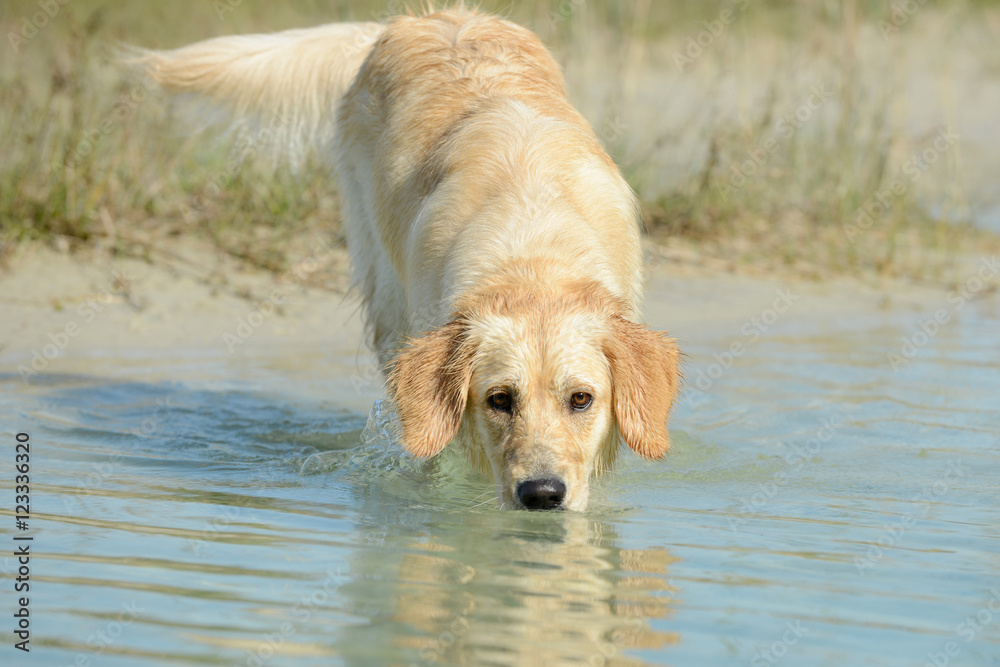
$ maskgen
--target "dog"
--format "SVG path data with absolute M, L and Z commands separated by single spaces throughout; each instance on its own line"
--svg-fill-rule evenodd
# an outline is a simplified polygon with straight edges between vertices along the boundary
M 360 292 L 369 340 L 385 369 L 388 391 L 397 411 L 402 446 L 416 457 L 432 457 L 448 445 L 463 448 L 470 464 L 492 478 L 501 509 L 585 510 L 592 478 L 612 468 L 623 443 L 645 458 L 658 459 L 669 449 L 668 419 L 680 386 L 680 354 L 674 339 L 637 322 L 643 282 L 639 208 L 634 194 L 584 118 L 569 102 L 559 66 L 536 35 L 513 22 L 460 7 L 373 23 L 341 23 L 277 33 L 220 37 L 169 51 L 139 51 L 138 63 L 167 91 L 193 94 L 222 110 L 231 126 L 246 132 L 272 118 L 269 136 L 295 166 L 313 149 L 330 162 L 339 182 L 354 287 Z

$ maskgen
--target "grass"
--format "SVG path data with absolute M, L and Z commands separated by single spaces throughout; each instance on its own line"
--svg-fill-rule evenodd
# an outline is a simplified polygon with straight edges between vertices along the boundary
M 962 195 L 956 195 L 960 151 L 941 150 L 940 161 L 913 181 L 904 170 L 908 160 L 933 146 L 933 125 L 917 129 L 901 107 L 900 87 L 914 72 L 906 54 L 936 48 L 943 60 L 958 41 L 995 40 L 996 8 L 984 3 L 953 2 L 924 7 L 886 38 L 878 27 L 892 15 L 883 2 L 753 2 L 724 25 L 722 11 L 742 4 L 592 0 L 531 1 L 512 6 L 483 1 L 484 8 L 502 12 L 536 30 L 564 65 L 572 98 L 591 121 L 643 200 L 649 237 L 666 249 L 689 248 L 696 257 L 719 258 L 735 269 L 788 270 L 815 277 L 838 273 L 879 273 L 924 279 L 939 276 L 956 256 L 972 247 L 997 246 L 995 237 L 972 228 Z M 337 194 L 326 171 L 315 163 L 297 177 L 262 160 L 243 161 L 227 142 L 187 136 L 164 98 L 118 70 L 109 58 L 117 42 L 168 48 L 218 34 L 275 30 L 333 20 L 370 20 L 397 12 L 403 4 L 366 2 L 234 3 L 185 0 L 165 6 L 75 0 L 63 6 L 27 39 L 11 41 L 40 10 L 38 2 L 6 2 L 0 11 L 5 40 L 0 68 L 0 258 L 39 241 L 69 248 L 96 247 L 119 253 L 145 255 L 165 236 L 196 236 L 253 265 L 280 272 L 308 251 L 308 239 L 320 235 L 341 243 Z M 862 230 L 856 220 L 881 197 L 890 203 Z M 691 62 L 678 64 L 678 59 L 697 38 L 708 42 Z M 824 100 L 805 119 L 811 87 L 821 84 Z

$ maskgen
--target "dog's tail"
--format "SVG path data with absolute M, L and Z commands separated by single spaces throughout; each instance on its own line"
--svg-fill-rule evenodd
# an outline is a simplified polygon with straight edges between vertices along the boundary
M 328 150 L 334 134 L 336 108 L 339 100 L 351 84 L 383 28 L 382 23 L 339 23 L 275 33 L 220 37 L 165 51 L 127 49 L 122 59 L 146 71 L 153 80 L 172 93 L 182 93 L 193 99 L 205 101 L 221 113 L 223 123 L 235 130 L 244 138 L 271 146 L 295 168 L 299 166 L 312 149 Z M 219 121 L 219 113 L 197 119 L 201 125 Z

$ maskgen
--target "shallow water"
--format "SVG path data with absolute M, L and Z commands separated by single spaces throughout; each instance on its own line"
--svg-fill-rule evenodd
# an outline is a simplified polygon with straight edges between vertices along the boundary
M 14 650 L 10 632 L 0 652 L 2 664 L 100 665 L 217 664 L 248 665 L 505 664 L 1000 665 L 1000 305 L 996 296 L 970 301 L 895 371 L 887 355 L 913 336 L 929 312 L 892 311 L 856 318 L 787 315 L 757 341 L 737 327 L 686 338 L 688 390 L 673 420 L 674 453 L 663 463 L 644 463 L 629 455 L 618 473 L 599 484 L 587 514 L 499 512 L 484 481 L 466 477 L 448 456 L 434 465 L 415 464 L 375 439 L 363 446 L 360 434 L 379 389 L 356 378 L 351 362 L 312 350 L 222 362 L 201 352 L 94 356 L 70 374 L 44 374 L 25 386 L 15 373 L 2 376 L 0 402 L 7 460 L 13 462 L 14 433 L 31 435 L 31 518 L 28 532 L 17 531 L 7 502 L 2 540 L 31 535 L 31 657 Z M 744 350 L 731 360 L 719 355 L 736 341 Z M 2 596 L 11 627 L 12 581 Z M 14 577 L 16 562 L 0 558 L 5 577 Z M 0 484 L 13 497 L 11 473 Z

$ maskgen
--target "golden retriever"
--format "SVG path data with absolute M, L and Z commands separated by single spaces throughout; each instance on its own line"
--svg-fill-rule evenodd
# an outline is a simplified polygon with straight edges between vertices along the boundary
M 432 457 L 449 444 L 463 448 L 471 464 L 491 476 L 502 508 L 584 510 L 592 476 L 610 469 L 623 442 L 643 457 L 658 458 L 670 447 L 666 424 L 679 387 L 679 355 L 674 340 L 635 322 L 642 290 L 642 263 L 636 198 L 585 119 L 569 103 L 558 65 L 534 33 L 506 20 L 461 8 L 375 23 L 342 23 L 272 34 L 219 37 L 172 51 L 141 51 L 140 60 L 157 82 L 170 91 L 197 94 L 227 112 L 231 123 L 246 133 L 270 120 L 269 135 L 296 165 L 311 148 L 328 158 L 338 175 L 354 284 L 361 294 L 371 343 L 385 367 L 405 449 L 419 457 Z

